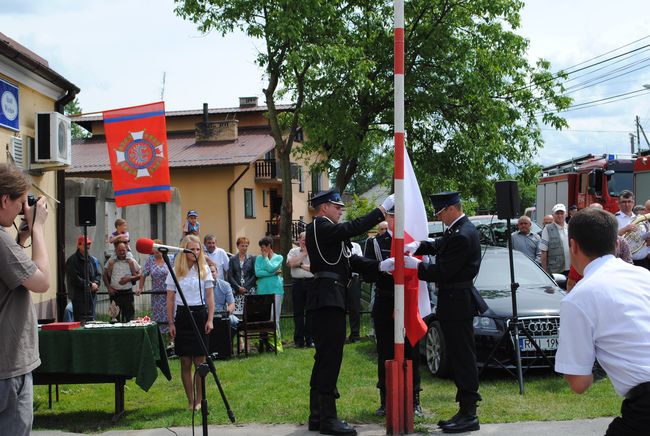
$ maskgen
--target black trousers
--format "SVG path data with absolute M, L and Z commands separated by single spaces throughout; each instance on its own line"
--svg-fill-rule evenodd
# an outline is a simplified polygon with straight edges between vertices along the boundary
M 96 294 L 92 292 L 88 293 L 87 299 L 84 299 L 83 295 L 84 291 L 78 291 L 78 293 L 81 293 L 81 298 L 72 298 L 73 312 L 73 316 L 75 321 L 81 321 L 87 319 L 95 320 L 95 304 Z
M 131 288 L 124 290 L 117 290 L 115 294 L 110 296 L 109 298 L 111 302 L 114 301 L 120 310 L 118 317 L 118 322 L 127 322 L 133 319 L 135 310 L 134 309 L 134 295 Z
M 463 404 L 475 405 L 481 398 L 478 392 L 479 385 L 475 346 L 473 324 L 472 326 L 473 318 L 463 320 L 440 320 L 441 327 L 451 365 L 454 381 L 457 388 L 457 392 L 455 401 Z
M 626 399 L 622 402 L 621 411 L 621 416 L 614 419 L 608 427 L 605 436 L 635 436 L 648 435 L 650 427 L 650 391 L 633 399 Z
M 349 316 L 350 334 L 350 338 L 357 339 L 360 337 L 360 325 L 361 293 L 361 281 L 359 275 L 353 273 L 346 295 L 346 305 Z
M 306 305 L 307 293 L 314 281 L 312 278 L 304 278 L 300 279 L 292 279 L 292 299 L 293 307 L 294 329 L 294 343 L 298 346 L 303 346 L 312 343 L 311 322 L 311 316 L 310 312 L 306 312 Z
M 310 382 L 310 387 L 317 390 L 320 395 L 334 395 L 342 361 L 346 333 L 345 310 L 338 307 L 322 307 L 311 311 L 312 321 L 312 329 L 315 348 L 314 362 Z
M 377 289 L 372 313 L 376 338 L 377 356 L 377 367 L 378 381 L 377 386 L 380 390 L 384 391 L 386 387 L 386 377 L 385 364 L 386 360 L 391 360 L 394 356 L 394 296 L 390 293 Z M 418 343 L 413 348 L 407 338 L 405 338 L 404 350 L 405 358 L 412 360 L 413 376 L 413 391 L 418 393 L 421 389 L 420 384 Z

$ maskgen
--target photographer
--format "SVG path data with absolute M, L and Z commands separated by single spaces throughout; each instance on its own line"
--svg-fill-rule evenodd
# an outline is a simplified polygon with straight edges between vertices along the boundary
M 37 330 L 37 318 L 29 291 L 43 293 L 50 288 L 50 266 L 45 244 L 43 227 L 48 215 L 45 198 L 28 201 L 28 193 L 31 183 L 27 176 L 14 167 L 6 164 L 0 164 L 0 264 L 5 266 L 0 281 L 0 330 L 4 333 L 0 342 L 0 427 L 3 433 L 15 435 L 28 435 L 31 431 L 33 416 L 33 394 L 32 371 L 40 365 Z M 17 241 L 9 233 L 5 228 L 15 225 L 15 219 L 21 212 L 25 213 L 22 219 Z M 31 259 L 23 248 L 31 236 Z

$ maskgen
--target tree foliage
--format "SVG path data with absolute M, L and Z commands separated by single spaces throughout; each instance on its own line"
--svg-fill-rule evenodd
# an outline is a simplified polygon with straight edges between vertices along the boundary
M 281 252 L 286 255 L 291 247 L 292 194 L 290 161 L 295 134 L 299 127 L 299 120 L 305 96 L 305 82 L 308 74 L 316 65 L 329 63 L 339 47 L 344 47 L 341 30 L 343 25 L 341 17 L 345 15 L 339 8 L 341 1 L 303 0 L 175 0 L 177 14 L 197 24 L 200 31 L 207 32 L 214 30 L 224 34 L 239 30 L 251 37 L 262 41 L 264 46 L 255 60 L 264 71 L 267 83 L 263 91 L 268 109 L 268 116 L 283 183 L 281 214 Z M 291 114 L 277 112 L 276 102 L 286 92 L 294 98 L 294 108 Z
M 75 98 L 67 104 L 64 108 L 64 115 L 77 115 L 82 113 L 82 109 L 78 98 Z M 90 132 L 89 132 L 77 124 L 73 122 L 71 126 L 71 131 L 72 139 L 80 139 L 87 138 L 91 136 Z
M 548 62 L 541 60 L 532 66 L 526 59 L 527 40 L 514 32 L 518 28 L 523 2 L 515 0 L 474 1 L 462 0 L 413 0 L 405 3 L 405 97 L 407 142 L 422 191 L 461 190 L 466 198 L 473 198 L 480 204 L 488 204 L 493 190 L 491 181 L 528 166 L 542 144 L 538 118 L 540 113 L 544 122 L 557 128 L 565 126 L 565 121 L 553 112 L 569 105 L 569 99 L 561 95 L 562 89 Z M 323 150 L 328 156 L 336 186 L 342 190 L 356 177 L 385 169 L 391 158 L 393 113 L 393 2 L 360 0 L 347 13 L 345 30 L 349 56 L 335 58 L 333 62 L 319 65 L 308 77 L 303 121 L 310 140 L 306 150 Z M 383 159 L 372 159 L 373 153 L 382 155 Z

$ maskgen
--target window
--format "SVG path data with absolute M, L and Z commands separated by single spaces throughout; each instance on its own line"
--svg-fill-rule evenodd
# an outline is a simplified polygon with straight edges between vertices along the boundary
M 268 207 L 268 203 L 267 198 L 268 192 L 267 190 L 263 190 L 262 192 L 263 200 L 263 207 Z
M 312 188 L 312 192 L 315 194 L 322 190 L 321 185 L 321 176 L 320 172 L 314 170 L 314 171 L 311 172 Z
M 166 228 L 166 222 L 165 218 L 166 208 L 166 203 L 155 203 L 150 205 L 150 220 L 151 238 L 156 239 L 165 240 Z
M 298 174 L 299 188 L 299 192 L 304 192 L 304 182 L 303 169 L 300 165 L 300 167 L 298 167 Z
M 245 213 L 245 218 L 255 218 L 254 197 L 254 189 L 245 188 L 244 191 Z

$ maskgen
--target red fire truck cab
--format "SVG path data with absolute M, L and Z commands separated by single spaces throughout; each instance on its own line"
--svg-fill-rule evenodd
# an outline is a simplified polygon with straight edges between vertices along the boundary
M 611 212 L 618 212 L 618 195 L 622 190 L 633 190 L 635 159 L 631 156 L 624 157 L 620 155 L 595 155 L 589 154 L 542 168 L 542 173 L 537 186 L 536 201 L 536 221 L 541 225 L 544 215 L 550 214 L 553 206 L 558 203 L 563 203 L 568 208 L 575 203 L 579 210 L 595 202 L 602 204 L 605 209 Z M 650 165 L 647 176 L 650 181 Z

